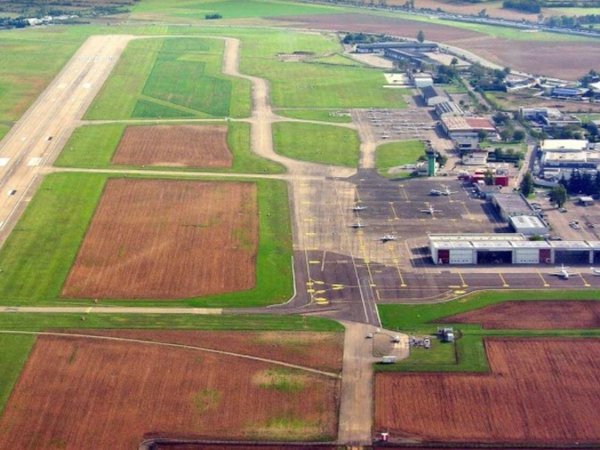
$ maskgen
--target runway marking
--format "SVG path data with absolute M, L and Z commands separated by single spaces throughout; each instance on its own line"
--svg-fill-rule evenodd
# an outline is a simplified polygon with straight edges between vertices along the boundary
M 400 219 L 394 207 L 393 202 L 389 202 L 390 206 L 391 209 L 394 217 L 393 216 L 393 220 L 400 220 Z
M 585 287 L 589 287 L 591 286 L 583 276 L 580 272 L 579 275 L 584 284 Z
M 28 162 L 27 166 L 39 166 L 43 159 L 40 157 L 32 157 Z
M 313 236 L 317 235 L 317 233 L 313 232 L 306 232 L 305 235 L 308 236 Z
M 326 259 L 326 255 L 327 251 L 325 249 L 323 252 L 322 258 L 321 269 L 322 273 L 324 271 L 324 267 Z
M 498 273 L 499 276 L 502 281 L 503 285 L 503 287 L 509 287 L 509 285 L 506 281 L 502 274 L 500 273 Z
M 459 272 L 457 272 L 458 275 L 461 281 L 462 285 L 461 287 L 466 288 L 464 287 L 468 287 L 468 286 L 465 281 L 461 273 Z
M 309 260 L 309 264 L 319 264 L 322 262 L 319 260 Z
M 539 276 L 541 279 L 543 283 L 544 288 L 545 287 L 549 287 L 550 286 L 542 275 L 540 271 L 536 271 Z
M 6 166 L 10 160 L 10 158 L 4 157 L 2 158 L 0 158 L 0 166 Z

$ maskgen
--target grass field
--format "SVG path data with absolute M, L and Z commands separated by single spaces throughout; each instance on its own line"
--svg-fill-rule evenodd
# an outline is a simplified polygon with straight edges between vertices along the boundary
M 123 54 L 118 64 L 85 116 L 90 119 L 165 118 L 190 117 L 244 117 L 250 113 L 250 89 L 248 81 L 222 75 L 221 70 L 224 42 L 218 39 L 182 38 L 180 39 L 144 39 L 131 42 Z
M 13 388 L 18 378 L 22 368 L 27 358 L 35 340 L 35 336 L 0 335 L 0 347 L 2 350 L 0 353 L 0 416 Z
M 242 72 L 266 78 L 271 81 L 272 102 L 275 107 L 308 109 L 315 108 L 331 108 L 389 107 L 400 108 L 405 106 L 404 97 L 406 90 L 382 88 L 385 83 L 383 71 L 358 65 L 348 65 L 346 58 L 326 64 L 311 60 L 320 56 L 335 54 L 340 51 L 340 44 L 334 36 L 274 31 L 262 33 L 259 40 L 255 34 L 240 36 L 243 42 L 241 68 Z M 309 61 L 284 61 L 281 55 L 291 55 L 295 52 L 308 52 L 311 56 Z
M 132 11 L 133 17 L 151 14 L 152 15 L 168 16 L 194 20 L 203 19 L 206 14 L 220 13 L 224 20 L 230 19 L 284 16 L 302 14 L 323 14 L 335 12 L 339 9 L 327 6 L 305 4 L 292 2 L 272 0 L 263 1 L 249 0 L 203 0 L 192 2 L 188 0 L 172 0 L 165 2 L 158 0 L 145 0 L 134 7 Z
M 0 280 L 0 295 L 4 304 L 81 304 L 81 301 L 63 299 L 59 297 L 64 282 L 77 253 L 104 186 L 107 177 L 99 174 L 72 174 L 50 174 L 45 180 L 23 216 L 0 252 L 0 267 L 3 271 Z M 257 276 L 256 287 L 248 291 L 168 302 L 168 306 L 204 306 L 219 307 L 262 306 L 287 300 L 292 291 L 291 256 L 291 235 L 286 184 L 276 181 L 258 180 L 259 226 L 259 242 L 256 266 Z M 165 302 L 130 302 L 129 305 L 165 305 Z M 104 304 L 120 304 L 117 301 Z
M 287 122 L 275 123 L 273 128 L 275 152 L 291 158 L 318 163 L 354 167 L 358 166 L 359 152 L 359 139 L 357 133 L 353 130 L 334 126 Z
M 0 124 L 0 140 L 7 134 L 10 129 L 10 126 L 5 124 Z
M 424 145 L 421 141 L 415 140 L 395 142 L 379 146 L 376 151 L 376 158 L 375 162 L 376 168 L 379 174 L 384 177 L 394 177 L 399 176 L 396 174 L 390 174 L 389 170 L 394 167 L 407 164 L 412 164 L 416 163 L 418 158 L 424 154 Z M 401 173 L 408 175 L 408 172 Z
M 522 330 L 484 329 L 478 324 L 449 324 L 458 330 L 459 337 L 454 344 L 446 344 L 434 345 L 431 350 L 416 349 L 408 359 L 391 366 L 378 366 L 376 370 L 443 371 L 488 371 L 488 365 L 482 342 L 484 336 L 494 336 L 536 337 L 545 336 L 578 337 L 600 337 L 600 329 Z M 597 292 L 591 291 L 536 291 L 488 292 L 475 294 L 461 299 L 445 303 L 422 305 L 378 305 L 383 326 L 388 329 L 398 330 L 416 335 L 432 335 L 437 329 L 436 321 L 446 317 L 506 301 L 517 300 L 587 300 L 592 301 L 597 300 Z
M 82 43 L 84 39 L 84 34 L 77 30 L 59 30 L 47 29 L 40 30 L 3 31 L 0 47 L 0 103 L 0 121 L 14 121 L 20 117 L 63 66 Z
M 61 167 L 99 168 L 120 167 L 128 167 L 111 165 L 111 160 L 127 125 L 123 124 L 104 124 L 84 126 L 76 129 L 54 165 Z M 228 122 L 228 145 L 233 155 L 233 166 L 227 169 L 204 168 L 200 169 L 173 167 L 169 167 L 169 170 L 195 170 L 221 172 L 252 173 L 282 173 L 286 170 L 276 163 L 259 157 L 250 150 L 250 128 L 249 124 L 238 122 Z M 147 166 L 146 169 L 162 169 L 159 167 Z

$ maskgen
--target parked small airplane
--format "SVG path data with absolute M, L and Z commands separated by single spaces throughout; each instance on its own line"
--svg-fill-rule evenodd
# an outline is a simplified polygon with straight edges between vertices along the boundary
M 576 273 L 568 271 L 569 267 L 564 265 L 565 264 L 561 264 L 560 268 L 557 268 L 557 272 L 550 273 L 550 275 L 557 276 L 564 279 L 569 279 L 569 277 L 573 275 L 577 275 Z
M 357 229 L 364 228 L 365 226 L 365 225 L 359 222 L 358 222 L 350 225 L 351 228 Z
M 382 236 L 381 235 L 380 240 L 383 244 L 384 243 L 397 240 L 397 236 L 393 234 L 386 234 Z
M 437 210 L 432 207 L 434 206 L 429 205 L 427 209 L 424 209 L 420 210 L 420 212 L 429 214 L 433 216 L 436 212 L 437 213 L 441 212 L 441 210 Z
M 453 194 L 457 193 L 457 191 L 451 191 L 447 186 L 441 185 L 442 189 L 431 189 L 430 191 L 430 195 L 435 196 L 449 196 Z
M 356 205 L 351 209 L 356 212 L 365 210 L 369 207 L 366 206 L 360 205 Z
M 600 276 L 600 269 L 597 269 L 593 267 L 590 267 L 591 271 L 592 271 L 593 275 Z

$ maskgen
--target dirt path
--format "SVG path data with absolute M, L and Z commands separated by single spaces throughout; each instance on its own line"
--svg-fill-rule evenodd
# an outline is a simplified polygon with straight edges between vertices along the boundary
M 204 352 L 230 356 L 267 363 L 312 373 L 333 378 L 340 378 L 338 374 L 276 360 L 254 356 L 232 352 L 183 344 L 179 344 L 153 341 L 139 339 L 92 335 L 77 333 L 43 332 L 0 330 L 0 334 L 21 335 L 47 336 L 64 337 L 74 337 L 107 341 L 113 341 L 135 343 L 149 345 L 156 345 L 165 347 L 178 348 L 193 350 Z
M 352 118 L 357 127 L 361 143 L 360 146 L 360 158 L 359 167 L 362 169 L 370 169 L 375 168 L 375 152 L 378 144 L 377 140 L 372 131 L 371 125 L 364 120 L 364 115 L 352 112 Z

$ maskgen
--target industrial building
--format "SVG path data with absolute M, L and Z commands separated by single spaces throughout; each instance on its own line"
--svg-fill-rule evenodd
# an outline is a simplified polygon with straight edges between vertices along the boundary
M 539 150 L 542 152 L 554 151 L 555 152 L 579 152 L 591 149 L 588 140 L 574 139 L 546 139 L 541 141 L 539 145 Z
M 434 52 L 438 50 L 438 45 L 435 43 L 422 43 L 414 41 L 390 41 L 386 42 L 381 42 L 365 44 L 357 44 L 355 48 L 355 52 L 360 53 L 380 53 L 387 49 L 397 49 L 412 52 L 419 52 L 423 53 L 428 52 Z
M 595 144 L 591 144 L 587 140 L 567 139 L 547 139 L 541 142 L 538 149 L 540 153 L 540 166 L 542 167 L 545 179 L 559 179 L 564 176 L 568 180 L 573 170 L 577 170 L 594 174 L 597 169 L 600 165 L 600 152 L 596 149 Z
M 445 101 L 435 105 L 435 110 L 438 117 L 441 118 L 445 115 L 456 116 L 464 116 L 464 110 L 457 104 L 453 102 L 449 101 Z
M 520 114 L 523 119 L 531 121 L 535 125 L 543 129 L 552 128 L 560 128 L 570 126 L 580 126 L 582 122 L 577 116 L 563 114 L 559 109 L 542 107 L 540 108 L 520 108 Z
M 449 98 L 445 92 L 445 91 L 433 86 L 427 86 L 420 89 L 420 93 L 422 98 L 424 102 L 427 106 L 434 106 L 449 101 Z
M 408 71 L 408 75 L 409 79 L 413 85 L 417 88 L 421 88 L 429 86 L 433 86 L 434 82 L 431 74 L 426 72 L 418 72 Z
M 478 147 L 480 132 L 496 135 L 496 128 L 488 118 L 482 117 L 470 117 L 445 115 L 441 117 L 441 123 L 442 127 L 447 134 L 455 143 L 458 150 L 472 150 Z
M 501 264 L 596 264 L 600 263 L 600 241 L 530 241 L 522 234 L 503 234 L 446 235 L 434 234 L 429 235 L 429 246 L 433 263 L 438 264 L 488 265 Z
M 549 234 L 549 229 L 545 222 L 536 215 L 521 215 L 517 216 L 511 216 L 509 219 L 509 223 L 516 233 L 522 234 L 526 236 L 543 236 Z
M 516 216 L 527 216 L 536 215 L 534 210 L 521 193 L 497 193 L 492 198 L 492 203 L 497 207 L 499 214 L 505 222 L 509 222 L 510 218 Z

